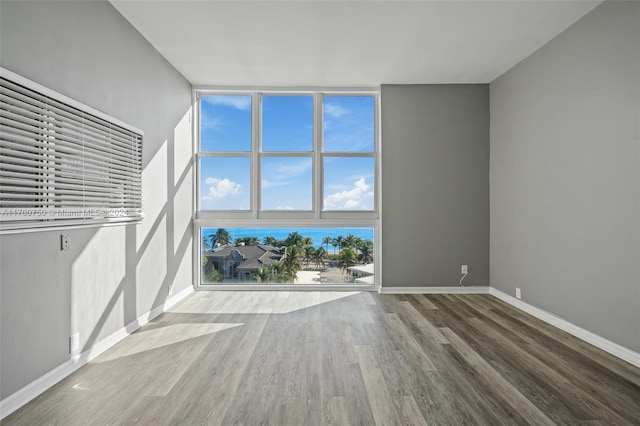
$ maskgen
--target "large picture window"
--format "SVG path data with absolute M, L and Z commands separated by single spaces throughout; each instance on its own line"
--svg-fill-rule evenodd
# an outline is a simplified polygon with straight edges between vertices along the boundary
M 282 283 L 282 279 L 243 269 L 242 275 L 227 269 L 219 276 L 219 257 L 223 255 L 247 256 L 249 252 L 268 250 L 277 264 L 290 260 L 297 250 L 308 251 L 300 269 L 338 267 L 340 254 L 354 263 L 342 270 L 342 278 L 336 282 L 335 273 L 331 279 L 303 280 L 294 275 L 289 283 L 373 284 L 376 234 L 379 230 L 379 203 L 378 188 L 379 176 L 378 91 L 347 92 L 298 91 L 292 92 L 226 92 L 201 90 L 197 92 L 199 115 L 198 127 L 196 235 L 201 246 L 198 255 L 200 285 L 239 283 Z M 325 240 L 351 237 L 349 245 L 337 246 L 332 253 L 324 248 L 327 262 L 311 262 L 311 250 L 323 249 L 321 242 L 305 240 L 308 244 L 278 244 L 290 240 L 279 234 L 287 230 L 287 235 L 304 232 L 318 236 L 318 229 L 326 231 Z M 222 244 L 211 238 L 218 229 L 229 230 L 236 234 Z M 244 229 L 259 230 L 251 241 L 242 240 Z M 340 229 L 353 230 L 343 235 L 335 234 Z M 243 248 L 249 244 L 259 245 L 261 249 Z M 361 232 L 370 233 L 370 238 L 357 237 Z M 267 231 L 276 229 L 280 239 Z M 355 280 L 359 273 L 369 278 Z

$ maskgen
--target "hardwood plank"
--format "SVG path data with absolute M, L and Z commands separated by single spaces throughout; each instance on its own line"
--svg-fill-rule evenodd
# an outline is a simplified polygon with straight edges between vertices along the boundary
M 590 418 L 589 414 L 579 406 L 567 400 L 566 396 L 557 390 L 566 379 L 562 378 L 560 383 L 550 384 L 541 379 L 540 375 L 521 360 L 513 351 L 507 350 L 483 331 L 474 330 L 472 323 L 479 318 L 484 318 L 483 314 L 471 306 L 467 306 L 466 312 L 472 312 L 472 317 L 468 318 L 458 315 L 459 303 L 453 304 L 444 300 L 443 304 L 452 307 L 442 311 L 444 323 L 495 369 L 498 373 L 519 390 L 522 394 L 554 420 L 564 423 L 572 419 L 586 419 Z M 505 410 L 505 415 L 513 415 L 511 408 L 498 405 L 493 408 Z M 486 404 L 490 404 L 495 401 L 501 399 L 499 394 L 495 394 L 492 398 L 486 399 Z M 495 392 L 495 389 L 489 388 L 480 394 Z M 464 296 L 458 300 L 463 300 L 468 296 Z M 480 389 L 484 386 L 479 384 Z
M 404 425 L 417 424 L 457 425 L 538 424 L 640 424 L 640 370 L 488 295 L 383 295 L 366 292 L 224 291 L 220 292 L 197 292 L 2 421 L 2 425 L 171 424 Z
M 484 379 L 490 383 L 514 409 L 523 415 L 526 420 L 531 424 L 542 425 L 552 425 L 555 423 L 549 418 L 500 375 L 483 359 L 455 334 L 449 329 L 445 328 L 441 330 L 450 343 L 476 370 Z
M 406 425 L 425 426 L 428 424 L 422 415 L 418 406 L 415 400 L 412 396 L 403 397 L 400 414 L 399 413 L 400 420 L 400 424 Z
M 438 310 L 439 308 L 434 304 L 430 301 L 426 295 L 410 295 L 407 301 L 412 302 L 414 301 L 421 305 L 424 309 L 433 310 Z
M 344 374 L 345 392 L 345 399 L 349 421 L 348 423 L 354 425 L 370 425 L 375 424 L 366 389 L 359 364 L 354 363 L 352 364 L 344 365 L 343 370 Z
M 324 424 L 329 425 L 333 425 L 340 426 L 348 424 L 348 413 L 346 399 L 345 397 L 329 397 L 326 401 L 325 413 L 324 420 Z
M 552 340 L 539 336 L 535 337 L 536 331 L 506 320 L 494 312 L 487 313 L 491 319 L 516 332 L 524 342 L 523 346 L 533 355 L 544 360 L 549 365 L 565 374 L 570 375 L 572 388 L 576 392 L 583 391 L 597 398 L 599 404 L 611 409 L 633 424 L 640 424 L 640 388 L 627 383 L 628 376 L 616 376 L 593 366 L 600 363 L 591 364 L 587 360 L 587 366 L 581 360 L 586 354 L 576 352 L 572 349 Z M 598 348 L 592 348 L 593 352 Z
M 391 400 L 390 394 L 373 352 L 369 346 L 357 346 L 355 347 L 361 372 L 376 424 L 398 424 L 398 420 L 392 406 L 387 403 Z

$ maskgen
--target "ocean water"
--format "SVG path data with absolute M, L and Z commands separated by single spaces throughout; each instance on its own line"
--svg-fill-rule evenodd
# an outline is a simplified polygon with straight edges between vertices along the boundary
M 351 234 L 364 240 L 368 239 L 374 242 L 374 229 L 365 227 L 333 228 L 235 228 L 227 228 L 225 229 L 230 233 L 232 243 L 235 238 L 250 237 L 257 237 L 261 243 L 267 235 L 283 241 L 291 232 L 296 231 L 304 237 L 311 237 L 314 248 L 325 247 L 321 241 L 327 236 L 333 238 L 337 238 L 340 234 L 344 237 Z M 202 236 L 210 240 L 210 236 L 215 234 L 218 228 L 202 228 Z M 333 246 L 329 245 L 328 249 L 329 253 L 333 253 Z

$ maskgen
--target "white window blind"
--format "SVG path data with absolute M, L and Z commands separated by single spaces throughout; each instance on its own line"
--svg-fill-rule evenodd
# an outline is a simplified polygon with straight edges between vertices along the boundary
M 21 222 L 100 219 L 107 220 L 139 220 L 142 215 L 141 183 L 142 161 L 142 132 L 102 113 L 3 69 L 0 78 L 0 221 L 14 225 Z

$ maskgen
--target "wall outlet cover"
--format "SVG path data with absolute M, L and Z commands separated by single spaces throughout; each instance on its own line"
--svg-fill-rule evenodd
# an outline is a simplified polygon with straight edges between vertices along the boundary
M 66 251 L 70 250 L 70 234 L 61 234 L 61 249 L 62 251 Z

